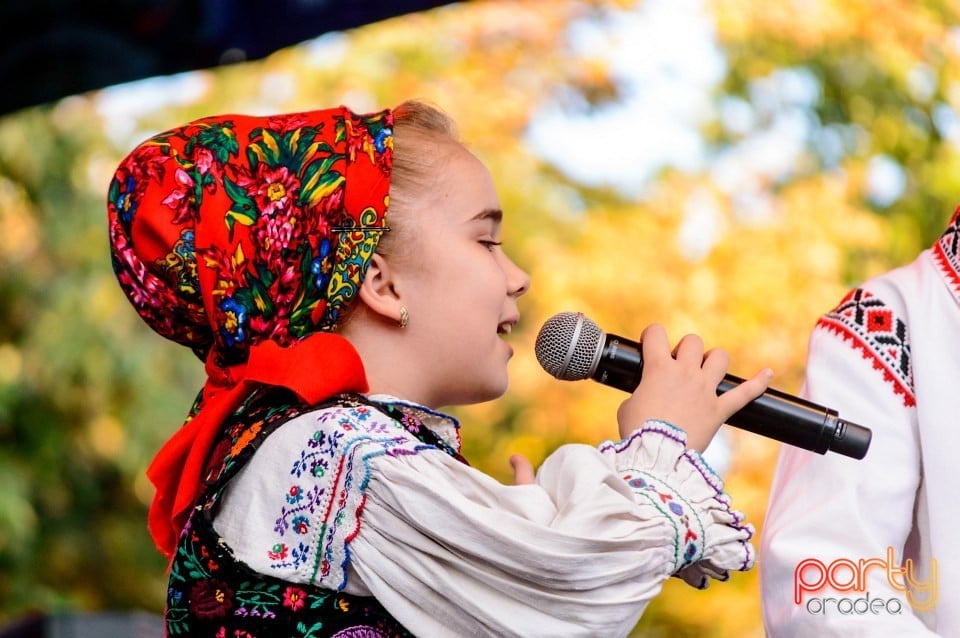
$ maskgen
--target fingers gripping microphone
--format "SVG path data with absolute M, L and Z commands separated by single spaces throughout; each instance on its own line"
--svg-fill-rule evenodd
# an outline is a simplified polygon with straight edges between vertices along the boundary
M 566 312 L 555 315 L 542 326 L 535 343 L 536 356 L 542 367 L 555 378 L 570 381 L 590 378 L 603 384 L 632 393 L 640 383 L 643 364 L 640 344 L 615 335 L 606 334 L 593 322 L 581 313 Z M 832 451 L 858 460 L 865 456 L 872 437 L 872 430 L 840 418 L 836 411 L 773 389 L 769 389 L 728 419 L 728 424 L 785 443 L 822 454 Z M 744 379 L 727 374 L 717 389 L 718 395 L 743 383 Z

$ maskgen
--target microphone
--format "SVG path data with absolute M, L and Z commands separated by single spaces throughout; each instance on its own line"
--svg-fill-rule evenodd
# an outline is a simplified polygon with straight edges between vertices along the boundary
M 639 384 L 642 374 L 643 362 L 640 344 L 616 335 L 605 333 L 583 313 L 565 312 L 556 315 L 545 322 L 536 338 L 535 353 L 540 365 L 555 378 L 566 381 L 590 379 L 627 392 L 633 392 Z M 791 445 L 822 454 L 830 451 L 857 459 L 865 457 L 873 435 L 870 429 L 840 418 L 837 411 L 773 389 L 768 389 L 729 418 L 727 424 Z M 744 382 L 742 378 L 727 374 L 716 390 L 720 395 Z

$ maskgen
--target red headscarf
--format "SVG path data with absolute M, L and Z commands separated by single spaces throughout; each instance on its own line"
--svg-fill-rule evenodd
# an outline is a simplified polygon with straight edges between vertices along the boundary
M 159 549 L 169 557 L 201 489 L 202 471 L 222 423 L 257 383 L 284 386 L 312 404 L 344 391 L 366 391 L 367 384 L 362 364 L 351 344 L 333 332 L 355 295 L 385 226 L 392 157 L 392 114 L 388 111 L 360 116 L 342 108 L 266 117 L 229 115 L 205 118 L 155 136 L 139 145 L 120 165 L 108 190 L 108 219 L 114 269 L 121 286 L 138 313 L 159 334 L 187 346 L 204 359 L 208 377 L 195 413 L 162 447 L 147 472 L 157 490 L 149 514 L 149 528 Z

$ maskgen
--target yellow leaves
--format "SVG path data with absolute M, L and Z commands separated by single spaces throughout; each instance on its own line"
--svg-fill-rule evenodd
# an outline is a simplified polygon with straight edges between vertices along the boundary
M 717 20 L 717 26 L 722 38 L 726 36 L 736 39 L 747 38 L 756 31 L 781 33 L 803 48 L 815 47 L 826 39 L 849 34 L 850 25 L 844 11 L 851 13 L 858 12 L 857 1 L 839 5 L 832 0 L 795 0 L 766 3 L 760 3 L 753 0 L 718 0 L 708 3 Z
M 275 132 L 264 129 L 264 133 L 262 137 L 262 142 L 264 145 L 271 153 L 275 157 L 279 156 L 279 147 Z
M 245 262 L 245 257 L 243 249 L 241 243 L 238 243 L 235 251 L 231 261 L 231 270 L 238 271 Z
M 264 163 L 267 158 L 266 154 L 261 146 L 256 144 L 252 144 L 248 146 L 248 151 L 254 154 L 259 162 Z
M 0 343 L 0 385 L 15 383 L 20 377 L 23 367 L 23 357 L 20 349 L 12 343 Z
M 912 0 L 785 0 L 777 2 L 764 2 L 756 0 L 710 0 L 707 8 L 714 16 L 720 40 L 728 43 L 747 42 L 756 37 L 767 37 L 811 53 L 828 46 L 856 44 L 864 55 L 878 55 L 897 65 L 924 58 L 933 42 L 946 43 L 948 36 L 945 16 Z M 949 10 L 943 9 L 939 13 L 948 14 Z
M 326 197 L 337 190 L 343 183 L 346 179 L 341 175 L 337 174 L 334 178 L 328 173 L 315 172 L 307 181 L 302 184 L 301 190 L 310 193 L 307 203 L 311 206 L 317 205 Z
M 595 443 L 617 437 L 616 410 L 625 394 L 592 382 L 560 382 L 543 371 L 533 353 L 533 340 L 543 322 L 558 311 L 583 310 L 605 330 L 636 340 L 649 322 L 664 323 L 673 342 L 689 331 L 731 352 L 731 372 L 745 377 L 763 365 L 775 369 L 774 387 L 795 393 L 799 389 L 809 332 L 816 318 L 835 304 L 849 285 L 890 264 L 890 245 L 910 246 L 918 232 L 905 212 L 899 222 L 876 216 L 859 203 L 866 177 L 864 160 L 846 162 L 836 174 L 819 173 L 812 161 L 798 166 L 805 179 L 757 187 L 768 206 L 754 215 L 703 175 L 666 173 L 644 201 L 626 201 L 573 185 L 534 157 L 522 134 L 546 97 L 570 86 L 605 88 L 609 73 L 600 60 L 574 56 L 567 41 L 572 20 L 592 10 L 637 7 L 643 0 L 470 1 L 379 23 L 328 39 L 322 61 L 313 46 L 293 47 L 262 61 L 204 73 L 211 87 L 201 104 L 164 109 L 129 125 L 136 130 L 160 130 L 212 112 L 291 112 L 344 104 L 358 110 L 379 109 L 413 97 L 435 102 L 455 117 L 465 140 L 492 171 L 505 212 L 505 246 L 532 275 L 532 291 L 520 301 L 522 322 L 508 338 L 515 347 L 509 394 L 501 400 L 458 409 L 468 459 L 476 466 L 510 483 L 509 453 L 520 452 L 537 464 L 561 442 Z M 848 78 L 846 64 L 876 66 L 895 79 L 907 78 L 915 62 L 937 56 L 956 57 L 943 21 L 912 0 L 715 0 L 710 3 L 721 43 L 756 54 L 730 58 L 735 79 L 749 79 L 820 56 L 819 67 Z M 762 636 L 756 570 L 699 593 L 672 579 L 644 617 L 637 635 Z M 153 413 L 126 424 L 129 433 L 119 433 L 109 416 L 89 417 L 83 438 L 98 456 L 113 455 L 125 444 L 130 462 L 145 465 L 164 424 L 174 427 L 183 414 L 169 396 L 193 391 L 203 380 L 188 378 L 187 365 L 170 367 L 176 353 L 153 354 L 149 340 L 124 353 L 140 357 L 157 386 L 137 389 L 159 395 Z M 725 480 L 736 505 L 761 530 L 778 443 L 726 427 L 733 450 Z M 26 193 L 0 181 L 0 267 L 11 261 L 41 270 L 49 228 L 39 228 Z M 861 91 L 841 82 L 831 88 L 839 113 L 884 145 L 908 150 L 911 133 L 894 108 L 876 98 L 898 88 L 892 85 Z M 102 289 L 77 287 L 80 301 L 39 316 L 37 333 L 51 343 L 67 343 L 62 318 L 80 308 L 127 342 L 133 332 L 129 317 L 107 302 Z M 22 174 L 33 174 L 44 149 L 81 127 L 64 125 L 56 135 L 26 135 L 18 126 L 0 126 L 0 134 Z M 954 198 L 960 184 L 960 155 L 945 149 L 917 178 L 943 198 Z M 23 343 L 0 343 L 0 386 L 30 376 L 31 352 Z M 145 506 L 154 489 L 139 469 L 132 490 Z M 960 64 L 936 67 L 942 87 L 957 83 Z M 341 184 L 306 182 L 313 204 Z M 273 137 L 252 148 L 262 162 L 278 150 Z M 247 257 L 240 246 L 234 254 L 217 256 L 241 266 Z M 957 110 L 960 91 L 939 98 Z M 232 211 L 233 221 L 252 224 L 254 218 Z M 281 75 L 290 91 L 269 90 Z M 923 211 L 943 219 L 948 210 Z M 59 216 L 72 227 L 78 216 Z M 830 59 L 840 49 L 845 59 Z
M 122 453 L 126 440 L 126 431 L 123 425 L 116 419 L 108 415 L 98 415 L 88 425 L 86 430 L 87 440 L 94 452 L 99 456 L 106 459 L 115 458 Z
M 31 256 L 38 246 L 40 238 L 40 234 L 28 201 L 28 196 L 21 187 L 8 179 L 0 176 L 0 264 L 23 262 Z

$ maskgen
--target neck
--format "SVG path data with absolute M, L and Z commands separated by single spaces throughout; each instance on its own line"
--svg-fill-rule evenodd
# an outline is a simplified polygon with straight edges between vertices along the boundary
M 422 375 L 415 373 L 411 368 L 416 358 L 412 351 L 411 339 L 406 339 L 401 329 L 382 320 L 353 316 L 340 332 L 355 347 L 363 363 L 370 394 L 385 394 L 433 408 L 437 407 L 421 386 Z

